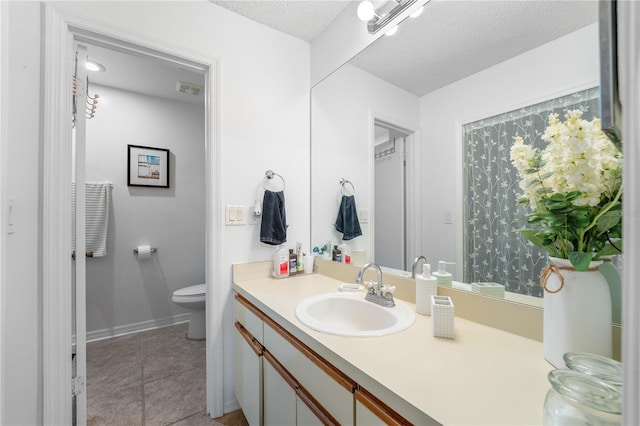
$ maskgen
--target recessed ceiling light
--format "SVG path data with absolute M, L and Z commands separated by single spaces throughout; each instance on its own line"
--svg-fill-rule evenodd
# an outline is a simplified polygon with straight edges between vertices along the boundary
M 102 65 L 96 62 L 92 61 L 86 61 L 86 68 L 88 71 L 97 72 L 105 72 L 106 68 Z

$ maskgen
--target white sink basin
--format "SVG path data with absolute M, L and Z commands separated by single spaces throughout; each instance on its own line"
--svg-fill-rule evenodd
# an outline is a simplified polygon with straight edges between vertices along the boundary
M 383 336 L 401 331 L 409 327 L 415 321 L 415 314 L 412 309 L 401 301 L 396 300 L 396 307 L 383 307 L 366 300 L 364 292 L 352 293 L 345 293 L 341 292 L 318 295 L 303 300 L 296 306 L 296 317 L 304 325 L 314 330 L 325 333 L 345 336 L 362 337 Z

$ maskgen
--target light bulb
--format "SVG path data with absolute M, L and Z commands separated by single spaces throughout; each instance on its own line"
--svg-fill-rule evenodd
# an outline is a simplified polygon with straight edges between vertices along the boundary
M 410 15 L 411 18 L 416 18 L 422 14 L 424 10 L 424 6 L 419 7 L 416 11 L 411 14 Z
M 368 21 L 374 17 L 375 13 L 375 9 L 371 1 L 365 0 L 360 3 L 357 9 L 357 14 L 360 20 L 364 21 Z
M 85 68 L 89 71 L 98 72 L 102 72 L 106 71 L 106 68 L 102 65 L 96 62 L 88 61 L 86 61 Z
M 398 30 L 398 26 L 396 25 L 385 33 L 386 36 L 393 36 L 397 31 Z

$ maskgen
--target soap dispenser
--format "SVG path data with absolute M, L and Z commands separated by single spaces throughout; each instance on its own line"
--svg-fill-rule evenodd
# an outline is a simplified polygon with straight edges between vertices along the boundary
M 448 287 L 452 287 L 452 274 L 447 271 L 446 265 L 453 265 L 456 263 L 452 262 L 440 261 L 438 263 L 438 270 L 432 274 L 436 277 L 438 285 Z
M 423 273 L 416 275 L 415 281 L 416 287 L 416 313 L 424 315 L 431 315 L 431 295 L 437 295 L 437 280 L 431 273 L 431 265 L 425 263 L 423 266 Z

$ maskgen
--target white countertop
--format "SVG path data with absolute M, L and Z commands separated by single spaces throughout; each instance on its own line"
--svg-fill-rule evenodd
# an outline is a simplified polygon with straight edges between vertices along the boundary
M 234 289 L 279 323 L 290 332 L 393 408 L 398 407 L 398 398 L 440 423 L 447 425 L 541 425 L 544 399 L 549 386 L 546 375 L 553 367 L 544 360 L 542 343 L 456 317 L 455 320 L 455 340 L 431 337 L 431 317 L 417 314 L 415 323 L 407 330 L 387 336 L 366 338 L 343 337 L 316 332 L 301 324 L 295 317 L 295 307 L 302 299 L 318 294 L 337 291 L 340 281 L 318 274 L 313 274 L 283 279 L 263 278 L 234 282 Z M 413 304 L 400 300 L 396 303 L 405 303 L 416 309 Z

